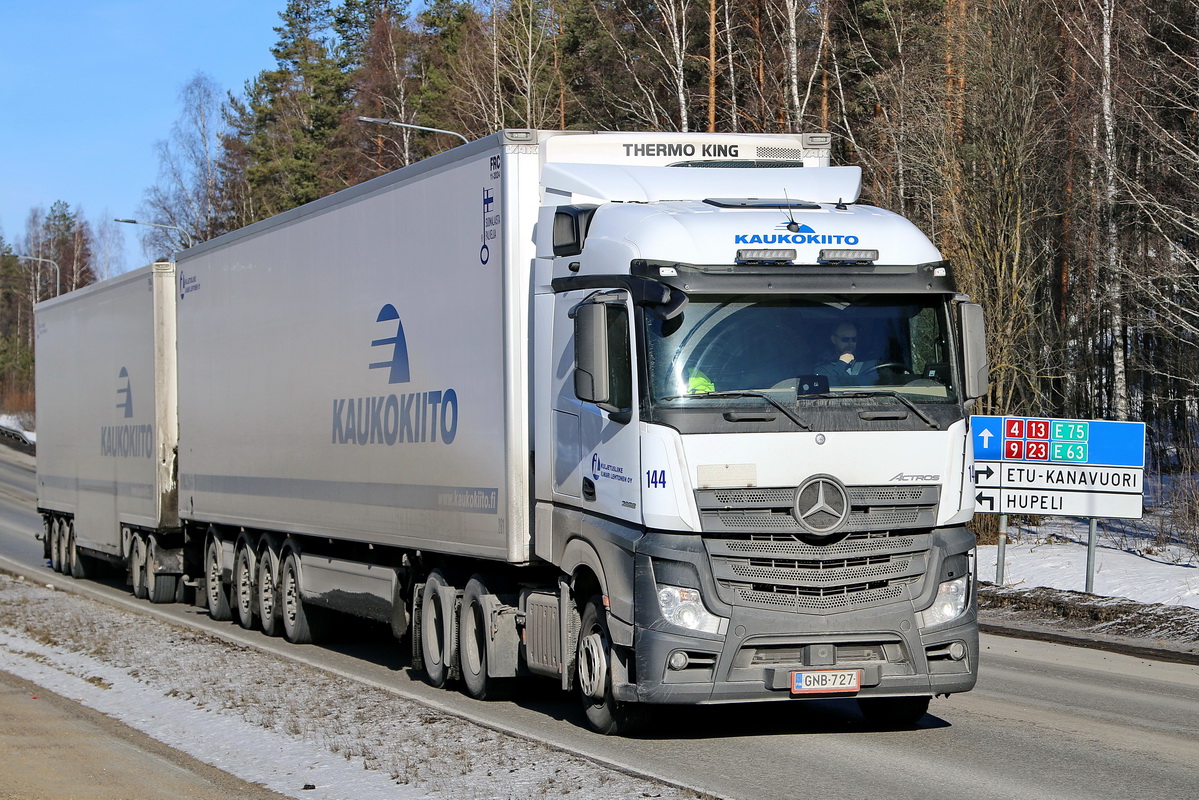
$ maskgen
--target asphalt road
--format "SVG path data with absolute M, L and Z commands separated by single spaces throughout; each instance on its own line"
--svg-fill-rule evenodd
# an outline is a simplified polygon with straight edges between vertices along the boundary
M 909 798 L 948 797 L 997 798 L 1190 798 L 1199 786 L 1199 667 L 1152 661 L 1078 647 L 985 635 L 979 684 L 974 692 L 934 701 L 930 713 L 914 731 L 882 732 L 868 728 L 849 701 L 823 701 L 694 708 L 661 708 L 649 733 L 634 739 L 603 738 L 586 731 L 574 703 L 540 681 L 527 681 L 513 702 L 477 702 L 455 692 L 430 689 L 409 669 L 402 649 L 383 637 L 324 647 L 297 647 L 224 623 L 214 623 L 188 606 L 154 606 L 133 601 L 121 586 L 90 583 L 74 584 L 111 602 L 132 605 L 238 641 L 384 687 L 454 713 L 644 774 L 723 797 L 751 800 L 859 797 Z M 33 476 L 0 451 L 0 554 L 35 571 L 47 582 L 66 582 L 46 568 L 33 534 L 41 525 L 30 504 Z

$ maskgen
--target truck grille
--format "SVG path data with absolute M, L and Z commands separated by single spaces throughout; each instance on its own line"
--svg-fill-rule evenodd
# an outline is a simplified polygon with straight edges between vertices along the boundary
M 795 488 L 767 488 L 698 490 L 697 495 L 709 558 L 723 600 L 734 605 L 807 613 L 838 611 L 895 601 L 919 591 L 919 583 L 927 568 L 930 533 L 925 532 L 934 526 L 939 490 L 936 486 L 885 487 L 847 487 L 852 509 L 846 528 L 850 535 L 832 544 L 811 544 L 789 510 L 795 495 Z
M 774 488 L 726 489 L 704 489 L 695 492 L 704 532 L 781 531 L 801 533 L 802 529 L 792 514 L 796 488 L 792 487 Z M 845 530 L 852 531 L 888 530 L 895 528 L 928 528 L 934 525 L 940 490 L 938 486 L 883 487 L 847 487 L 851 511 Z

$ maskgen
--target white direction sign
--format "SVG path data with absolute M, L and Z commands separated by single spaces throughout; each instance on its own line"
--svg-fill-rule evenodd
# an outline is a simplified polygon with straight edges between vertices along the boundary
M 1144 425 L 1140 423 L 1015 418 L 981 416 L 970 419 L 975 459 L 976 511 L 984 513 L 1027 514 L 1140 519 L 1143 514 L 1143 473 Z

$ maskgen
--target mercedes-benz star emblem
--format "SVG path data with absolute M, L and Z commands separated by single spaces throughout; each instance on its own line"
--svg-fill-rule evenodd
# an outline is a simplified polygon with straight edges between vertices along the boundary
M 805 481 L 796 491 L 794 507 L 794 515 L 799 525 L 809 532 L 818 535 L 832 534 L 844 526 L 848 519 L 850 511 L 850 505 L 846 489 L 840 481 L 830 476 L 814 476 Z

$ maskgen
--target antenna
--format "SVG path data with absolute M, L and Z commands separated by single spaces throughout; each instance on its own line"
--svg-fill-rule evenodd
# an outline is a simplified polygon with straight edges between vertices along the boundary
M 789 197 L 785 188 L 783 191 L 786 202 L 786 210 L 789 221 L 787 226 L 787 230 L 792 233 L 798 233 L 800 226 L 794 219 L 791 208 Z

